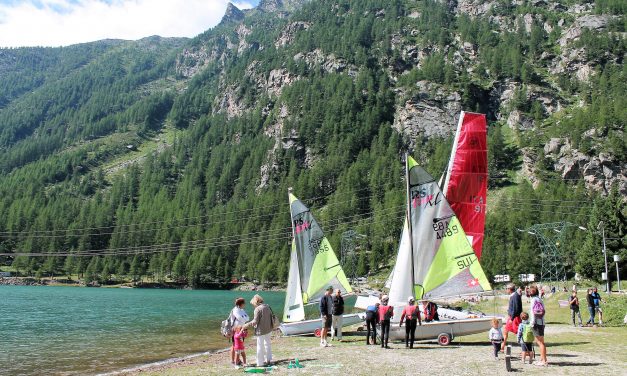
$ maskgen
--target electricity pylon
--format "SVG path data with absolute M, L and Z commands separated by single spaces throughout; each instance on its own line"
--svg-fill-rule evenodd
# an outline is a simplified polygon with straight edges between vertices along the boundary
M 541 257 L 542 263 L 540 281 L 554 281 L 565 280 L 565 269 L 563 259 L 561 252 L 558 248 L 562 242 L 566 228 L 571 227 L 577 227 L 583 230 L 584 227 L 568 222 L 561 221 L 552 223 L 536 224 L 526 229 L 522 230 L 518 229 L 519 231 L 528 233 L 535 236 L 538 240 L 541 250 Z

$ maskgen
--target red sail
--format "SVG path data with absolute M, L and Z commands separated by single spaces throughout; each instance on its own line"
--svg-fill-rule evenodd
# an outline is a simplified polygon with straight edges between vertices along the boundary
M 443 190 L 446 197 L 457 216 L 468 237 L 472 237 L 471 243 L 476 255 L 480 260 L 484 235 L 488 170 L 487 151 L 487 128 L 485 115 L 481 114 L 461 112 L 450 161 Z

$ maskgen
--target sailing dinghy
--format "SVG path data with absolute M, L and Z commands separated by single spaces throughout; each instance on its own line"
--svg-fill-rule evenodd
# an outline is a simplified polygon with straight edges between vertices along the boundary
M 289 275 L 282 323 L 279 328 L 284 335 L 299 335 L 316 333 L 322 326 L 322 319 L 305 320 L 305 305 L 312 304 L 317 304 L 328 286 L 339 289 L 343 295 L 352 293 L 352 289 L 344 272 L 329 242 L 308 208 L 289 191 L 289 197 L 292 225 L 293 238 L 291 250 Z M 364 314 L 343 314 L 343 326 L 348 326 L 364 321 Z
M 390 339 L 402 339 L 405 335 L 405 329 L 393 324 L 399 322 L 401 312 L 409 296 L 413 296 L 418 300 L 435 300 L 490 291 L 491 287 L 485 275 L 458 219 L 433 177 L 420 167 L 413 158 L 406 156 L 407 203 L 407 216 L 404 225 L 396 261 L 393 271 L 389 293 L 390 305 L 394 306 L 395 312 L 390 332 Z M 416 329 L 416 339 L 428 339 L 437 338 L 440 344 L 446 345 L 456 336 L 473 334 L 489 330 L 491 317 L 484 318 L 456 319 L 425 323 Z

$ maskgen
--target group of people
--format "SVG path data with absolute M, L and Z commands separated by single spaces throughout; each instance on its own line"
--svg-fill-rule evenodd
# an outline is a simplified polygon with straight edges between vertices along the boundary
M 381 333 L 381 348 L 388 348 L 389 334 L 392 319 L 394 315 L 394 307 L 389 305 L 389 297 L 383 294 L 378 302 L 366 308 L 366 324 L 367 328 L 366 345 L 377 345 L 376 340 L 377 337 L 376 332 L 377 323 L 380 325 Z M 415 340 L 415 332 L 418 325 L 422 325 L 421 313 L 417 302 L 413 296 L 409 296 L 407 304 L 402 311 L 399 323 L 400 328 L 405 321 L 405 348 L 413 348 Z M 424 300 L 423 305 L 425 322 L 438 321 L 437 304 Z
M 251 321 L 244 308 L 245 304 L 244 298 L 236 298 L 235 305 L 231 311 L 229 318 L 232 322 L 233 329 L 231 339 L 232 345 L 230 350 L 231 364 L 237 368 L 245 366 L 247 361 L 246 357 L 244 340 L 248 335 L 248 329 L 253 327 L 256 338 L 256 365 L 259 367 L 269 365 L 272 361 L 271 334 L 275 324 L 273 321 L 275 317 L 269 305 L 265 304 L 263 298 L 259 295 L 255 295 L 250 302 L 254 309 L 253 319 Z
M 545 310 L 538 286 L 526 287 L 525 292 L 530 299 L 529 311 L 524 313 L 522 301 L 523 290 L 509 283 L 507 290 L 509 297 L 507 319 L 503 331 L 497 318 L 493 319 L 489 337 L 494 349 L 494 357 L 498 360 L 498 354 L 505 349 L 509 333 L 513 333 L 521 347 L 523 363 L 528 358 L 531 364 L 535 355 L 533 347 L 534 342 L 539 346 L 540 360 L 535 364 L 544 366 L 548 364 L 544 338 L 545 320 L 544 316 Z M 258 367 L 270 365 L 272 358 L 272 353 L 270 337 L 275 325 L 275 317 L 271 309 L 259 295 L 255 295 L 249 303 L 255 308 L 252 321 L 244 310 L 245 302 L 244 298 L 237 298 L 229 318 L 233 323 L 231 354 L 231 363 L 236 367 L 246 365 L 246 357 L 244 341 L 248 334 L 249 328 L 253 328 L 257 338 L 256 361 Z M 319 306 L 322 324 L 320 347 L 332 346 L 328 343 L 328 336 L 330 331 L 332 342 L 335 338 L 342 342 L 342 316 L 344 312 L 344 300 L 339 289 L 334 291 L 333 287 L 329 287 L 320 301 Z M 391 321 L 394 316 L 394 307 L 389 304 L 389 296 L 383 295 L 378 302 L 366 308 L 367 345 L 377 345 L 377 326 L 381 327 L 381 348 L 388 348 Z M 423 323 L 418 302 L 410 295 L 400 317 L 399 328 L 405 323 L 405 348 L 413 348 L 416 328 Z M 590 318 L 586 324 L 595 325 L 595 316 L 599 313 L 599 323 L 602 324 L 601 297 L 596 288 L 587 290 L 587 301 Z M 579 317 L 579 325 L 583 326 L 576 289 L 575 287 L 569 300 L 572 322 L 576 327 L 575 317 Z M 425 322 L 439 320 L 436 303 L 422 300 Z
M 548 366 L 546 350 L 546 346 L 544 340 L 545 320 L 544 316 L 545 312 L 544 304 L 540 296 L 540 292 L 537 286 L 531 286 L 527 289 L 530 299 L 530 304 L 528 313 L 523 311 L 522 300 L 522 289 L 518 289 L 512 284 L 507 285 L 507 291 L 509 298 L 507 317 L 504 333 L 501 329 L 499 320 L 495 317 L 492 321 L 492 327 L 489 332 L 488 336 L 494 348 L 494 356 L 497 360 L 499 352 L 504 351 L 506 346 L 509 332 L 515 334 L 517 341 L 520 345 L 522 350 L 522 357 L 523 363 L 528 356 L 530 364 L 534 358 L 533 342 L 537 343 L 540 351 L 540 360 L 535 365 Z
M 331 331 L 331 338 L 332 342 L 337 336 L 338 341 L 342 342 L 342 331 L 344 308 L 344 300 L 339 289 L 335 290 L 335 294 L 332 286 L 329 286 L 326 291 L 324 296 L 320 299 L 319 306 L 322 323 L 320 347 L 326 347 L 331 346 L 327 340 L 329 331 Z

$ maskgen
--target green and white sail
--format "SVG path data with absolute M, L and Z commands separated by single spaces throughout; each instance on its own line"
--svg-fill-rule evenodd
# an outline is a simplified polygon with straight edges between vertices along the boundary
M 312 303 L 319 300 L 328 286 L 339 289 L 344 293 L 352 292 L 349 282 L 329 242 L 312 214 L 306 206 L 290 192 L 289 197 L 291 213 L 293 236 L 288 283 L 283 321 L 288 322 L 304 320 L 304 304 Z
M 407 161 L 408 189 L 408 204 L 411 238 L 413 265 L 413 295 L 419 299 L 436 299 L 442 297 L 479 293 L 491 290 L 490 284 L 459 221 L 434 178 L 418 165 L 414 159 L 408 156 Z M 407 259 L 406 250 L 399 250 L 399 257 Z

